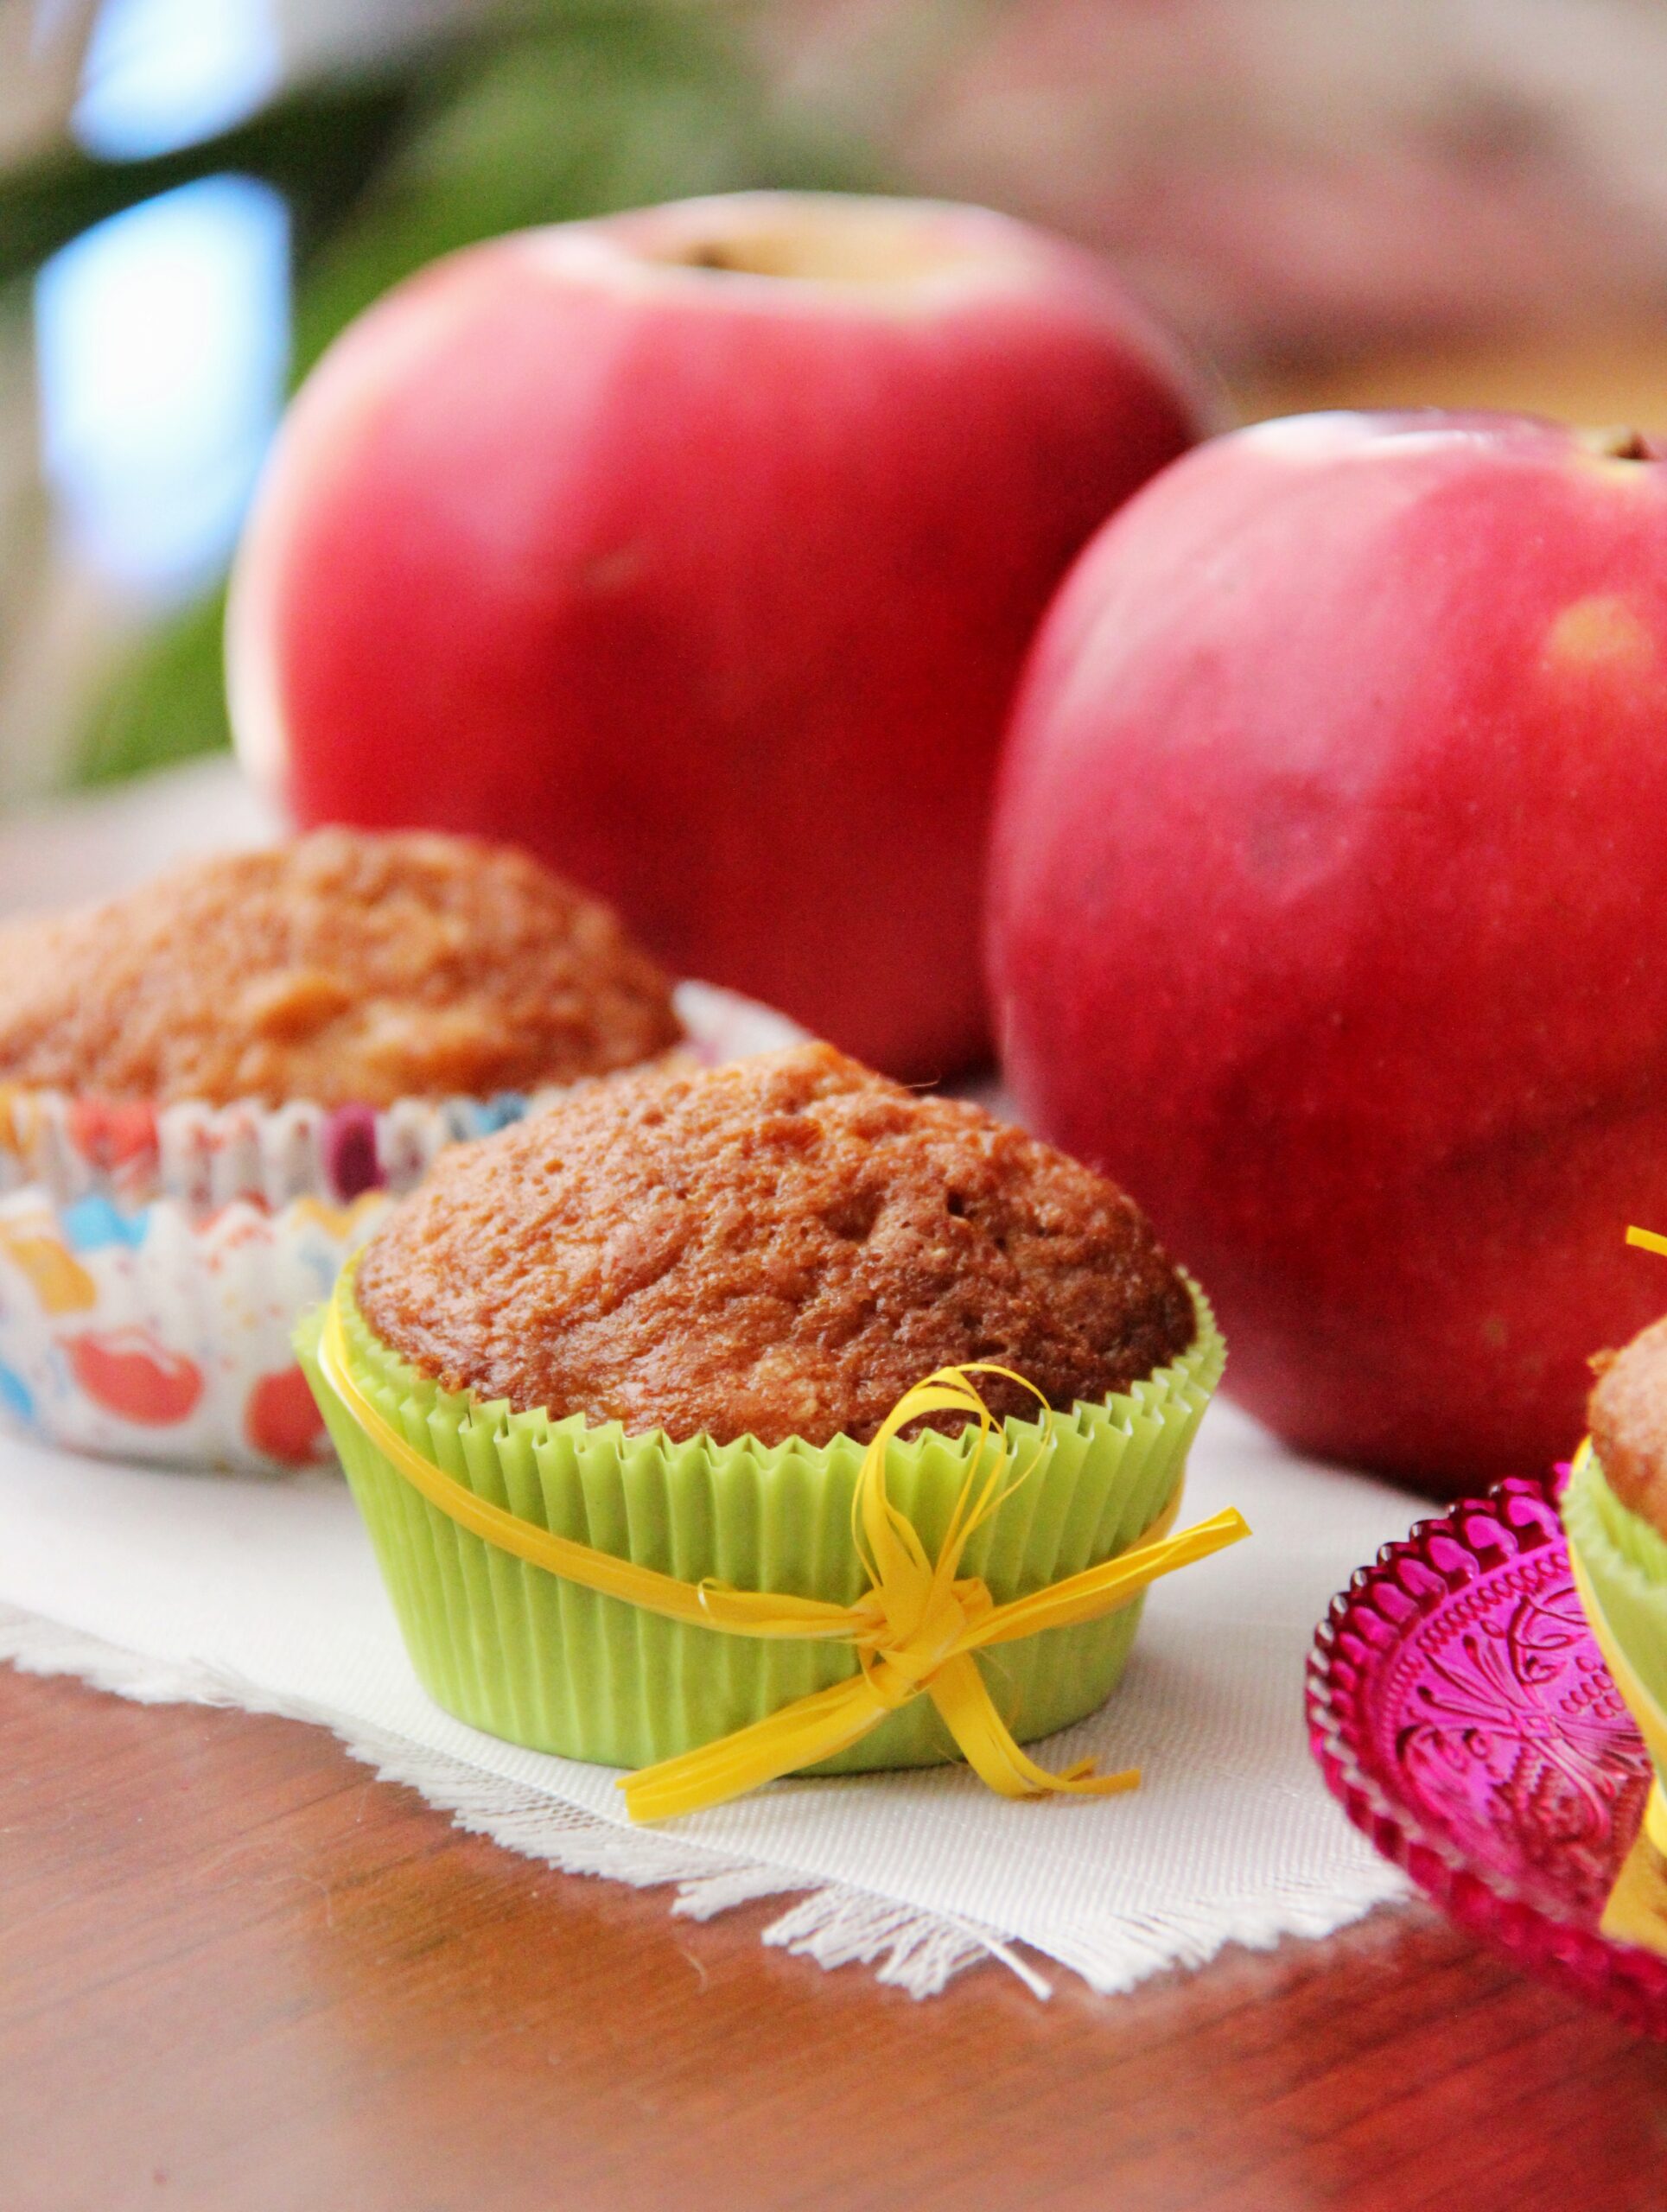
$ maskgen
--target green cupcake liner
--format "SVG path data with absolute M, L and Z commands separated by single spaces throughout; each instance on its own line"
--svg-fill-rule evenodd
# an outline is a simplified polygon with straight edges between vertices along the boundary
M 1562 1509 L 1566 1537 L 1589 1581 L 1610 1631 L 1644 1688 L 1667 1711 L 1667 1541 L 1648 1522 L 1622 1504 L 1609 1487 L 1594 1452 L 1587 1452 L 1574 1470 L 1564 1492 Z M 1667 1785 L 1667 1766 L 1657 1752 L 1657 1769 Z
M 437 1704 L 475 1727 L 524 1745 L 586 1761 L 636 1769 L 707 1744 L 857 1671 L 856 1652 L 842 1643 L 760 1640 L 680 1624 L 564 1581 L 467 1532 L 423 1497 L 360 1431 L 320 1372 L 321 1312 L 302 1323 L 296 1345 L 366 1522 L 417 1674 Z M 375 1338 L 349 1298 L 346 1332 L 352 1378 L 398 1432 L 462 1485 L 539 1527 L 678 1577 L 851 1604 L 868 1586 L 850 1529 L 853 1495 L 865 1447 L 843 1436 L 824 1447 L 627 1434 L 620 1425 L 523 1412 L 442 1389 Z M 1187 1354 L 1104 1403 L 1003 1427 L 1016 1466 L 1043 1451 L 1033 1471 L 969 1543 L 960 1572 L 983 1577 L 1000 1605 L 1111 1558 L 1136 1541 L 1178 1493 L 1192 1437 L 1225 1365 L 1225 1346 L 1208 1302 L 1193 1286 L 1198 1333 Z M 1098 1621 L 1045 1631 L 979 1657 L 996 1703 L 1021 1742 L 1048 1735 L 1094 1711 L 1117 1686 L 1139 1623 L 1140 1601 Z M 929 1433 L 889 1447 L 888 1494 L 935 1554 L 977 1441 L 974 1429 L 953 1438 Z M 929 1699 L 921 1696 L 816 1773 L 944 1764 L 960 1756 Z

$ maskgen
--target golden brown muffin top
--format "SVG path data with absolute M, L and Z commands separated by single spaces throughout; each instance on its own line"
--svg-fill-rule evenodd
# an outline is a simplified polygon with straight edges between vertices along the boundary
M 971 1104 L 914 1095 L 823 1045 L 804 1045 L 713 1071 L 651 1071 L 581 1089 L 516 1128 L 442 1154 L 425 1185 L 394 1209 L 366 1248 L 356 1278 L 359 1306 L 375 1334 L 449 1389 L 682 1438 L 869 1439 L 907 1389 L 944 1363 L 991 1359 L 1029 1377 L 1055 1407 L 1102 1399 L 1185 1351 L 1196 1333 L 1191 1297 L 1136 1206 L 1108 1180 Z M 980 1384 L 995 1411 L 1034 1414 L 1034 1400 L 995 1377 Z
M 430 833 L 376 834 L 330 828 L 272 849 L 196 861 L 106 905 L 22 921 L 0 932 L 0 1080 L 118 1098 L 387 1105 L 401 1096 L 487 1096 L 604 1073 L 660 1052 L 680 1037 L 665 976 L 627 936 L 614 912 L 514 849 Z
M 1667 1320 L 1649 1326 L 1620 1351 L 1601 1353 L 1591 1363 L 1600 1377 L 1588 1402 L 1588 1421 L 1594 1450 L 1607 1481 L 1619 1502 L 1667 1536 Z

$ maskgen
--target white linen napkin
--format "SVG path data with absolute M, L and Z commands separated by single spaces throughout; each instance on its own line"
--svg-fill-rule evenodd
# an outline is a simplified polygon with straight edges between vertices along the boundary
M 1100 1714 L 1048 1743 L 1038 1757 L 1053 1767 L 1091 1753 L 1111 1766 L 1142 1764 L 1145 1783 L 1133 1796 L 1015 1803 L 993 1796 L 964 1768 L 788 1783 L 659 1830 L 627 1824 L 613 1772 L 498 1743 L 440 1712 L 416 1683 L 346 1485 L 329 1475 L 277 1483 L 95 1463 L 10 1436 L 0 1438 L 0 1653 L 35 1671 L 68 1671 L 139 1699 L 226 1703 L 328 1725 L 359 1757 L 513 1848 L 574 1870 L 680 1885 L 678 1908 L 703 1915 L 773 1891 L 810 1891 L 765 1936 L 832 1964 L 862 1958 L 920 1995 L 991 1951 L 1046 1987 L 1014 1942 L 1075 1969 L 1099 1990 L 1125 1989 L 1159 1967 L 1202 1962 L 1228 1941 L 1264 1946 L 1286 1935 L 1319 1936 L 1406 1892 L 1404 1879 L 1357 1834 L 1327 1794 L 1306 1746 L 1301 1679 L 1313 1627 L 1351 1571 L 1416 1517 L 1415 1502 L 1367 1481 L 1296 1461 L 1230 1405 L 1211 1410 L 1193 1452 L 1186 1518 L 1238 1504 L 1255 1538 L 1155 1586 L 1123 1686 Z

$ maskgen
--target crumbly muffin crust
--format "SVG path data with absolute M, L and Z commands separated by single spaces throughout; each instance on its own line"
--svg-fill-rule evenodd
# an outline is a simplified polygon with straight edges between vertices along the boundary
M 1101 1176 L 968 1103 L 914 1095 L 823 1045 L 811 1044 L 709 1072 L 651 1071 L 582 1088 L 519 1127 L 442 1155 L 423 1185 L 393 1211 L 365 1249 L 355 1281 L 359 1306 L 375 1334 L 449 1389 L 683 1438 L 869 1439 L 907 1388 L 943 1363 L 990 1359 L 1030 1378 L 1055 1407 L 1101 1399 L 1184 1351 L 1196 1333 L 1191 1296 L 1135 1204 Z M 1034 1402 L 1012 1384 L 985 1377 L 985 1397 L 999 1413 L 1034 1413 Z
M 680 1037 L 665 976 L 627 937 L 614 912 L 514 849 L 430 833 L 378 834 L 330 828 L 272 849 L 193 861 L 107 905 L 19 922 L 0 933 L 0 1079 L 116 1098 L 385 1105 L 402 1096 L 487 1096 L 608 1072 L 663 1052 Z
M 1588 1402 L 1588 1421 L 1594 1447 L 1607 1483 L 1619 1502 L 1667 1536 L 1667 1318 L 1647 1328 L 1620 1351 L 1600 1354 L 1592 1363 L 1600 1377 Z

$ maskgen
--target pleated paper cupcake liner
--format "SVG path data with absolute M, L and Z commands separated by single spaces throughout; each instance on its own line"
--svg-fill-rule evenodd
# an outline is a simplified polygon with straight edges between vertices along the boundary
M 321 1298 L 392 1198 L 416 1185 L 444 1144 L 490 1133 L 545 1103 L 554 1090 L 484 1099 L 401 1100 L 388 1108 L 124 1103 L 0 1085 L 0 1414 L 70 1449 L 202 1468 L 270 1472 L 330 1459 L 333 1452 L 292 1349 L 296 1320 Z M 769 1009 L 712 987 L 684 983 L 676 994 L 691 1060 L 710 1065 L 796 1041 L 803 1033 Z
M 1594 1632 L 1613 1637 L 1626 1666 L 1659 1712 L 1667 1712 L 1667 1541 L 1651 1524 L 1623 1505 L 1608 1485 L 1594 1452 L 1587 1452 L 1575 1465 L 1562 1496 L 1562 1512 L 1571 1554 L 1588 1582 L 1603 1615 L 1604 1628 Z M 1642 1711 L 1636 1713 L 1665 1789 L 1667 1785 L 1667 1753 L 1658 1720 Z M 1618 1679 L 1617 1687 L 1626 1697 L 1631 1685 Z
M 291 1344 L 296 1315 L 317 1301 L 389 1200 L 374 1193 L 345 1208 L 304 1198 L 275 1211 L 238 1201 L 205 1224 L 172 1198 L 125 1214 L 99 1197 L 60 1212 L 35 1190 L 0 1199 L 0 1407 L 14 1420 L 66 1447 L 101 1455 L 232 1471 L 277 1472 L 330 1459 L 332 1449 Z
M 340 1206 L 376 1190 L 397 1197 L 414 1185 L 444 1145 L 492 1133 L 550 1101 L 558 1090 L 500 1093 L 490 1098 L 402 1099 L 384 1109 L 350 1104 L 330 1108 L 301 1100 L 267 1109 L 250 1101 L 220 1106 L 189 1101 L 161 1105 L 0 1084 L 0 1193 L 33 1187 L 63 1209 L 95 1197 L 130 1210 L 167 1197 L 194 1213 L 210 1214 L 239 1200 L 274 1210 L 302 1197 Z M 674 1001 L 688 1032 L 687 1055 L 695 1063 L 711 1065 L 798 1041 L 804 1033 L 772 1010 L 714 987 L 689 982 L 678 986 Z
M 474 1726 L 525 1745 L 595 1763 L 637 1768 L 709 1742 L 856 1671 L 849 1646 L 796 1640 L 761 1641 L 679 1624 L 568 1583 L 467 1532 L 420 1495 L 358 1427 L 319 1372 L 320 1315 L 303 1323 L 296 1342 L 367 1527 L 417 1673 L 436 1701 Z M 684 1441 L 483 1403 L 442 1389 L 379 1341 L 349 1302 L 348 1352 L 353 1380 L 407 1441 L 478 1496 L 542 1528 L 675 1576 L 852 1604 L 867 1585 L 850 1528 L 852 1500 L 864 1447 L 844 1437 L 830 1444 Z M 1133 1545 L 1176 1497 L 1190 1442 L 1223 1368 L 1225 1351 L 1206 1299 L 1194 1290 L 1199 1332 L 1187 1353 L 1107 1402 L 1004 1427 L 1015 1466 L 1036 1465 L 969 1546 L 960 1571 L 983 1578 L 998 1605 L 1098 1564 Z M 1138 1626 L 1139 1603 L 1104 1618 L 1003 1645 L 979 1659 L 998 1707 L 1021 1741 L 1048 1735 L 1094 1711 L 1116 1688 Z M 888 1495 L 935 1554 L 977 1444 L 971 1432 L 951 1439 L 930 1432 L 890 1447 Z M 928 1699 L 917 1699 L 818 1772 L 916 1766 L 958 1757 Z

